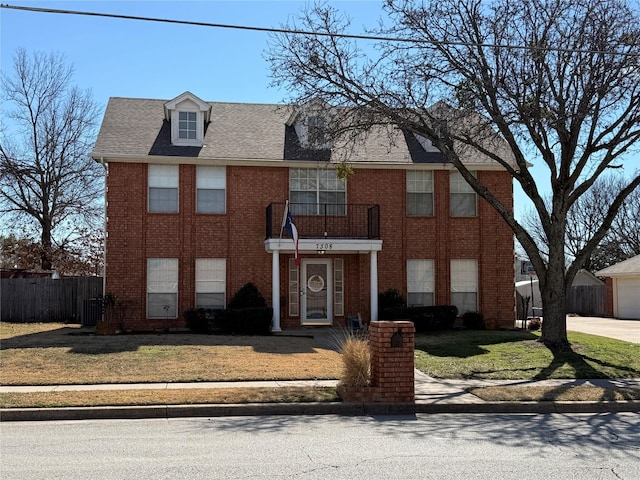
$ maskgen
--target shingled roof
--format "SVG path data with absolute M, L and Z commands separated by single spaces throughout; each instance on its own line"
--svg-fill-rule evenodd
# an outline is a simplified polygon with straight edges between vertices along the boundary
M 111 160 L 123 157 L 171 156 L 206 158 L 211 159 L 249 159 L 282 160 L 284 150 L 285 110 L 275 105 L 226 103 L 212 103 L 211 121 L 206 127 L 203 147 L 171 146 L 171 134 L 169 125 L 164 116 L 164 106 L 167 100 L 137 99 L 115 97 L 109 100 L 102 125 L 93 151 L 91 155 L 95 158 L 103 157 Z
M 633 276 L 640 275 L 640 254 L 599 271 L 595 273 L 597 276 L 604 277 Z
M 109 100 L 94 149 L 90 155 L 95 159 L 107 162 L 116 161 L 151 161 L 153 157 L 181 157 L 181 161 L 192 160 L 196 162 L 211 160 L 223 163 L 251 162 L 336 161 L 343 159 L 327 150 L 302 149 L 292 128 L 286 123 L 292 111 L 289 106 L 270 104 L 207 102 L 211 107 L 211 121 L 205 126 L 204 141 L 201 147 L 171 145 L 171 127 L 164 114 L 164 106 L 169 100 L 113 97 Z M 371 134 L 349 154 L 349 161 L 355 163 L 374 163 L 407 165 L 417 163 L 447 163 L 439 152 L 426 152 L 411 134 L 397 130 L 397 140 L 390 145 L 386 133 L 384 138 Z M 477 155 L 468 162 L 496 166 L 498 165 L 485 159 L 478 159 Z

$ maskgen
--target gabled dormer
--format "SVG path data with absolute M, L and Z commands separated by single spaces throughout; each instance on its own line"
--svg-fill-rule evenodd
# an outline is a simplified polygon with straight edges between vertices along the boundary
M 205 126 L 210 122 L 211 106 L 190 92 L 187 91 L 164 105 L 165 119 L 171 124 L 171 144 L 177 146 L 203 146 Z
M 296 107 L 286 122 L 287 126 L 294 128 L 300 145 L 303 149 L 322 150 L 326 150 L 331 148 L 331 143 L 328 133 L 328 129 L 331 119 L 330 109 L 327 104 L 319 100 L 313 100 L 297 108 Z
M 440 152 L 438 148 L 436 148 L 430 140 L 420 134 L 414 133 L 413 135 L 425 151 L 425 152 L 430 153 L 438 153 Z

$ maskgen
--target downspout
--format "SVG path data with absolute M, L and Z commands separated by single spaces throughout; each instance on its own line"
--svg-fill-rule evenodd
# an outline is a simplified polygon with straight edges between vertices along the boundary
M 106 198 L 107 190 L 107 178 L 108 172 L 107 165 L 105 164 L 103 156 L 101 156 L 99 162 L 102 166 L 104 170 L 104 183 L 103 187 L 104 195 L 103 218 L 103 270 L 102 274 L 103 278 L 103 299 L 106 294 L 106 272 L 107 250 L 107 196 Z M 105 308 L 101 308 L 101 315 L 103 312 Z

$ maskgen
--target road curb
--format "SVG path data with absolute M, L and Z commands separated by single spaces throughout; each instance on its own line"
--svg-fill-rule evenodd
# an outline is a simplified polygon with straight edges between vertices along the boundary
M 640 401 L 611 402 L 490 402 L 469 404 L 455 403 L 432 403 L 404 404 L 327 402 L 307 403 L 247 404 L 214 404 L 86 407 L 0 409 L 0 422 L 37 421 L 89 420 L 110 419 L 139 419 L 236 416 L 293 415 L 336 415 L 353 416 L 429 414 L 448 413 L 508 414 L 519 413 L 537 414 L 560 413 L 595 413 L 640 412 Z

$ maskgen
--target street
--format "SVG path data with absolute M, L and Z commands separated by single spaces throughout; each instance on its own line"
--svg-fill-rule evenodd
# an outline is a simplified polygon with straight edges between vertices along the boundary
M 1 477 L 5 480 L 54 479 L 235 479 L 258 478 L 291 479 L 504 479 L 604 479 L 630 480 L 640 478 L 640 414 L 496 415 L 467 414 L 367 417 L 315 416 L 230 417 L 173 419 L 0 423 Z

